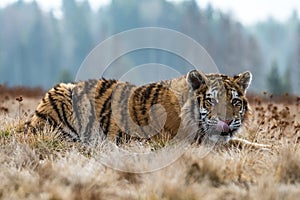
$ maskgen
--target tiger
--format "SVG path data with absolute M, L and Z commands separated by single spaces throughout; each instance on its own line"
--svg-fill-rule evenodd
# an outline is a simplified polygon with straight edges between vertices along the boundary
M 25 124 L 36 133 L 48 124 L 64 137 L 77 142 L 90 143 L 97 141 L 109 140 L 119 145 L 130 140 L 143 138 L 149 140 L 156 140 L 164 138 L 177 138 L 182 139 L 188 137 L 201 142 L 205 137 L 210 141 L 219 141 L 226 143 L 234 138 L 250 114 L 250 109 L 246 94 L 248 88 L 252 80 L 252 74 L 248 71 L 232 76 L 216 73 L 206 74 L 198 70 L 193 70 L 177 78 L 150 83 L 139 86 L 126 82 L 110 79 L 89 80 L 72 83 L 60 83 L 48 91 L 42 99 L 30 120 Z

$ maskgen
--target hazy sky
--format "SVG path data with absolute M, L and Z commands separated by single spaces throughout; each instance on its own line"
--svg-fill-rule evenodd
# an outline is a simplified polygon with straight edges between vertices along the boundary
M 300 11 L 300 0 L 196 0 L 201 8 L 205 7 L 208 3 L 212 3 L 213 7 L 218 8 L 225 12 L 231 12 L 234 17 L 238 20 L 244 24 L 248 25 L 258 21 L 264 20 L 271 16 L 278 20 L 283 21 L 290 17 L 293 10 Z M 53 9 L 58 16 L 60 13 L 61 0 L 36 0 L 44 10 L 48 10 Z M 107 4 L 111 0 L 89 0 L 91 4 L 92 8 L 96 10 L 100 5 Z M 0 7 L 1 7 L 18 0 L 0 0 Z M 169 0 L 172 1 L 183 1 L 181 0 Z M 27 1 L 33 1 L 31 0 L 24 0 Z
M 234 17 L 240 21 L 245 24 L 250 24 L 255 22 L 264 20 L 272 16 L 272 17 L 281 21 L 284 21 L 289 18 L 294 10 L 297 10 L 298 13 L 300 13 L 300 0 L 197 0 L 200 6 L 200 7 L 207 4 L 209 2 L 215 7 L 227 12 L 231 11 Z

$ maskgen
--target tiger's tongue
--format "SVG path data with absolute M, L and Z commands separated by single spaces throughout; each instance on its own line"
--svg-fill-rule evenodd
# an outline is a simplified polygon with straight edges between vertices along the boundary
M 230 130 L 230 129 L 227 123 L 223 122 L 224 121 L 219 121 L 217 124 L 216 130 L 220 132 L 224 132 L 228 133 Z

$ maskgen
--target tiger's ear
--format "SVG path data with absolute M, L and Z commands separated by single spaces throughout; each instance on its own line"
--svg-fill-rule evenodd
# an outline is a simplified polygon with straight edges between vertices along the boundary
M 252 79 L 252 75 L 251 72 L 247 71 L 245 72 L 240 74 L 234 77 L 235 80 L 234 80 L 244 91 L 245 92 L 246 92 L 248 88 L 251 83 Z
M 190 87 L 191 88 L 194 90 L 198 89 L 202 84 L 206 84 L 207 82 L 207 77 L 202 72 L 195 70 L 193 70 L 189 72 L 188 73 L 186 77 L 186 81 Z

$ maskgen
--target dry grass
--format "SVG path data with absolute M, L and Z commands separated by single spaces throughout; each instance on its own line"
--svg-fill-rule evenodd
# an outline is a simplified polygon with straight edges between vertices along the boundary
M 252 103 L 253 115 L 248 124 L 240 134 L 240 137 L 256 142 L 272 145 L 271 150 L 254 150 L 247 147 L 236 148 L 232 147 L 217 148 L 210 152 L 207 156 L 203 157 L 199 146 L 190 146 L 183 155 L 173 163 L 162 169 L 153 172 L 138 174 L 117 171 L 103 165 L 99 160 L 96 153 L 79 144 L 60 140 L 47 129 L 40 135 L 31 135 L 17 132 L 14 127 L 18 124 L 19 118 L 24 118 L 28 112 L 36 107 L 38 100 L 25 98 L 20 106 L 13 97 L 6 99 L 0 99 L 0 107 L 9 109 L 0 113 L 0 199 L 147 199 L 151 200 L 164 199 L 298 199 L 300 195 L 300 107 L 298 103 L 270 103 L 257 99 Z M 21 105 L 21 116 L 17 113 Z

